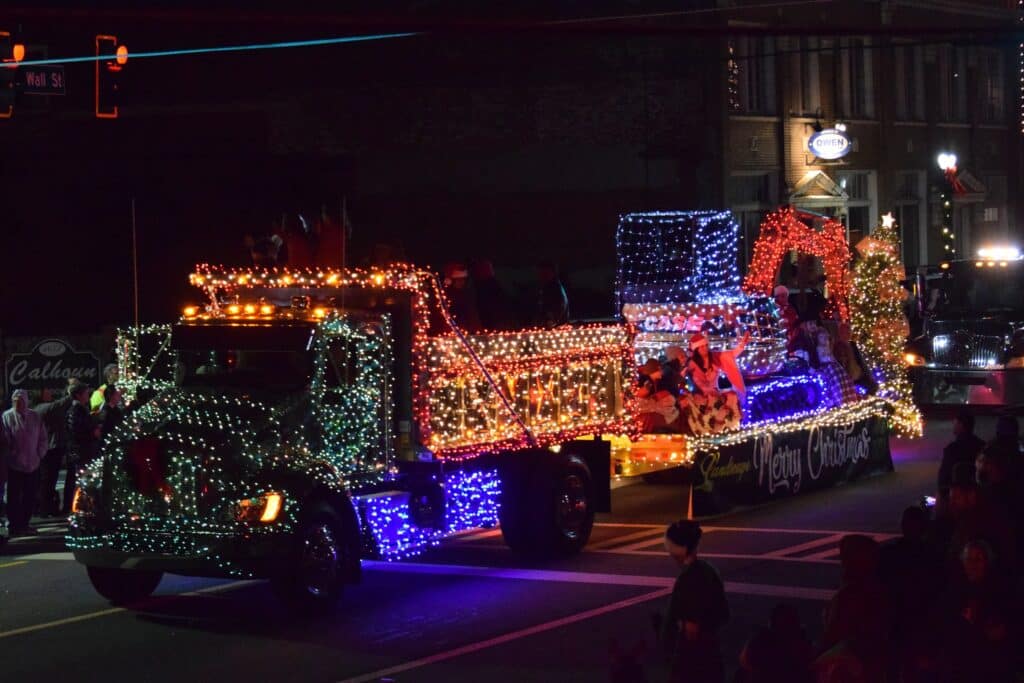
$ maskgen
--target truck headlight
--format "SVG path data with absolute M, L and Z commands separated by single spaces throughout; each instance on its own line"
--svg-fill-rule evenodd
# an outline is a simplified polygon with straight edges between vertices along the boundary
M 241 500 L 234 505 L 234 520 L 251 523 L 271 523 L 277 520 L 283 508 L 283 496 L 276 492 L 268 492 L 258 496 Z
M 904 355 L 904 360 L 907 366 L 922 366 L 926 364 L 925 358 L 915 353 L 911 352 L 906 352 Z
M 91 516 L 95 515 L 97 506 L 96 502 L 95 492 L 80 487 L 76 487 L 71 506 L 71 510 L 72 514 L 84 516 Z

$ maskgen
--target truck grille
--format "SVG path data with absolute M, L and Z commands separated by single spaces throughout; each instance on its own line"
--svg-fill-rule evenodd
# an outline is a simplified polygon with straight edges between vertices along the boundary
M 932 340 L 932 360 L 937 365 L 955 367 L 984 368 L 991 367 L 1001 363 L 1005 345 L 1004 338 L 997 336 L 976 335 L 968 332 L 958 332 L 951 334 L 936 335 Z

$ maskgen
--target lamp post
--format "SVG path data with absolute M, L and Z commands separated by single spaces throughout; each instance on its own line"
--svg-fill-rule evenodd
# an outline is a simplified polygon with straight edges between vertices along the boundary
M 945 186 L 940 195 L 942 214 L 942 232 L 944 255 L 945 259 L 955 258 L 955 238 L 953 220 L 953 195 L 955 183 L 957 158 L 955 154 L 947 152 L 938 154 L 937 161 L 939 168 L 944 172 Z

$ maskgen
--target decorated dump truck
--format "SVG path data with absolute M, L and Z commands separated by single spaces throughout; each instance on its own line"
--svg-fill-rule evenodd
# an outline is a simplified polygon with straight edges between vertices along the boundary
M 902 360 L 902 342 L 889 317 L 899 281 L 894 233 L 881 229 L 857 248 L 861 257 L 852 272 L 844 226 L 830 219 L 813 228 L 808 217 L 786 207 L 766 218 L 742 287 L 737 267 L 737 224 L 728 212 L 663 212 L 623 215 L 618 232 L 618 295 L 624 322 L 466 334 L 454 323 L 436 277 L 409 265 L 367 270 L 197 267 L 190 278 L 206 301 L 185 307 L 177 324 L 125 329 L 118 339 L 122 389 L 133 409 L 79 479 L 67 543 L 100 594 L 119 604 L 151 594 L 164 573 L 269 578 L 277 593 L 303 608 L 323 608 L 361 575 L 361 558 L 401 559 L 466 529 L 497 526 L 512 550 L 542 557 L 577 552 L 587 544 L 596 512 L 610 511 L 612 479 L 672 471 L 683 474 L 692 512 L 697 516 L 801 493 L 892 468 L 888 439 L 891 426 L 909 434 L 921 431 Z M 823 317 L 849 329 L 864 353 L 859 390 L 842 382 L 837 361 L 793 351 L 795 324 L 775 302 L 778 268 L 790 251 L 820 257 L 826 278 Z M 638 383 L 638 367 L 670 365 L 675 359 L 681 380 L 665 403 Z
M 99 593 L 120 604 L 152 593 L 163 573 L 270 578 L 277 593 L 303 608 L 322 607 L 335 601 L 346 583 L 359 581 L 362 558 L 397 559 L 416 553 L 461 530 L 499 525 L 509 547 L 536 556 L 577 552 L 588 542 L 595 512 L 610 510 L 610 445 L 600 435 L 628 433 L 633 428 L 629 394 L 633 348 L 632 329 L 623 325 L 589 325 L 468 335 L 452 324 L 441 288 L 431 274 L 406 265 L 382 270 L 231 269 L 202 265 L 190 277 L 207 301 L 184 309 L 179 323 L 123 330 L 118 341 L 122 387 L 133 409 L 79 480 L 67 542 Z

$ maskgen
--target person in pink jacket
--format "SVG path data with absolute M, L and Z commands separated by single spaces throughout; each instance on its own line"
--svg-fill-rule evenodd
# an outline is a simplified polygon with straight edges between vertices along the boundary
M 1 415 L 3 435 L 8 447 L 6 461 L 8 473 L 8 515 L 12 535 L 32 535 L 36 531 L 29 527 L 39 485 L 40 465 L 47 450 L 48 440 L 46 430 L 39 415 L 29 408 L 29 397 L 27 391 L 19 388 L 12 393 L 12 407 Z

